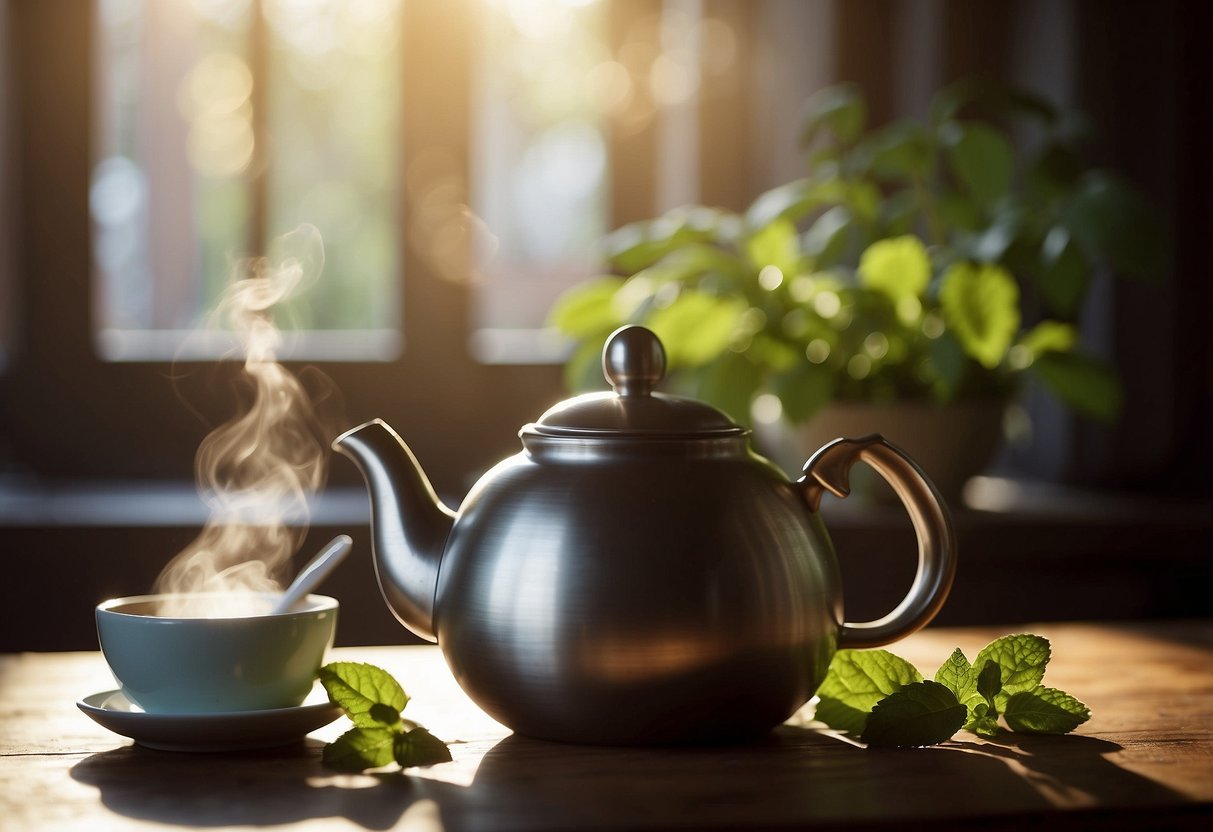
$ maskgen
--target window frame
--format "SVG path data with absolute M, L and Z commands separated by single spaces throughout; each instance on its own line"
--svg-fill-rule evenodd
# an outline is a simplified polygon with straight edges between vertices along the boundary
M 14 237 L 22 242 L 12 271 L 18 323 L 11 335 L 11 361 L 0 377 L 0 458 L 8 468 L 53 477 L 189 477 L 197 444 L 209 430 L 234 415 L 233 387 L 239 388 L 239 364 L 207 361 L 106 361 L 99 357 L 93 328 L 93 267 L 88 192 L 93 161 L 92 106 L 95 7 L 91 0 L 65 0 L 54 4 L 12 4 L 9 15 L 15 93 L 12 97 L 14 155 L 20 175 L 13 183 Z M 472 356 L 472 288 L 438 276 L 407 240 L 411 207 L 403 184 L 399 190 L 403 281 L 399 314 L 405 343 L 399 357 L 390 361 L 284 361 L 295 373 L 312 366 L 333 381 L 335 397 L 322 405 L 337 431 L 377 416 L 393 423 L 423 457 L 432 456 L 435 485 L 442 491 L 460 493 L 474 474 L 516 447 L 516 429 L 565 395 L 557 364 L 484 365 Z M 426 66 L 426 73 L 404 72 L 400 171 L 435 148 L 449 157 L 465 186 L 469 182 L 471 67 L 476 27 L 465 25 L 476 14 L 475 0 L 454 0 L 442 3 L 403 3 L 403 49 L 410 66 Z M 613 213 L 612 224 L 650 214 L 651 192 L 647 179 L 634 175 L 611 185 L 615 193 L 628 192 L 634 217 Z M 660 0 L 632 0 L 610 10 L 615 21 L 639 10 L 660 11 Z M 333 473 L 353 479 L 336 465 Z M 612 23 L 612 37 L 623 30 Z

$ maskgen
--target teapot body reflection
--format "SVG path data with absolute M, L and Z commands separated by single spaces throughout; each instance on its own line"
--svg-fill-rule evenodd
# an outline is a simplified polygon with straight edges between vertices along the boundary
M 705 404 L 653 392 L 664 371 L 664 351 L 653 333 L 640 327 L 624 327 L 606 342 L 602 365 L 615 391 L 583 395 L 559 404 L 520 431 L 523 449 L 485 474 L 454 513 L 441 504 L 407 446 L 379 419 L 355 428 L 333 443 L 359 466 L 371 491 L 374 557 L 385 599 L 401 622 L 423 638 L 437 641 L 461 687 L 490 715 L 517 732 L 545 739 L 612 744 L 653 744 L 740 739 L 760 735 L 786 719 L 815 693 L 837 648 L 878 646 L 901 637 L 929 622 L 946 598 L 955 566 L 954 537 L 946 507 L 929 480 L 903 453 L 877 436 L 836 440 L 815 453 L 796 482 L 750 450 L 748 432 Z M 883 620 L 845 623 L 837 560 L 817 508 L 825 490 L 845 497 L 848 471 L 860 459 L 877 468 L 905 502 L 919 539 L 919 569 L 906 599 Z

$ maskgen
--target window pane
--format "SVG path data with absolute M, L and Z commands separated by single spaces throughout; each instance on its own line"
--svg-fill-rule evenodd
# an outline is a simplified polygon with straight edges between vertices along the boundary
M 399 0 L 179 0 L 98 0 L 97 144 L 90 199 L 98 280 L 96 319 L 102 355 L 114 359 L 159 359 L 226 352 L 229 342 L 189 335 L 215 303 L 236 260 L 255 254 L 274 254 L 273 240 L 305 222 L 318 228 L 326 249 L 327 266 L 281 322 L 305 330 L 358 330 L 358 337 L 344 344 L 333 338 L 295 338 L 296 354 L 316 358 L 391 358 L 398 351 L 399 265 L 394 205 L 400 104 L 398 56 Z
M 94 252 L 100 276 L 98 320 L 103 329 L 182 329 L 193 325 L 206 298 L 204 279 L 222 282 L 227 254 L 247 251 L 248 194 L 241 176 L 253 152 L 249 94 L 252 81 L 245 58 L 249 3 L 204 4 L 172 3 L 108 0 L 99 3 L 97 145 L 89 202 L 94 224 Z
M 271 236 L 286 234 L 301 224 L 316 225 L 324 239 L 325 273 L 294 311 L 300 327 L 325 330 L 392 329 L 398 326 L 400 263 L 396 242 L 401 90 L 399 0 L 267 0 L 265 8 L 271 33 L 269 123 L 273 163 L 269 173 L 268 226 Z
M 496 251 L 485 252 L 477 299 L 478 336 L 474 343 L 478 357 L 488 361 L 535 361 L 553 357 L 538 334 L 551 303 L 563 289 L 591 275 L 595 267 L 595 250 L 607 224 L 607 154 L 601 121 L 612 105 L 624 101 L 630 81 L 624 68 L 612 61 L 605 37 L 605 4 L 583 0 L 538 3 L 533 0 L 485 0 L 490 12 L 485 21 L 485 44 L 476 73 L 473 175 L 473 209 L 491 232 Z

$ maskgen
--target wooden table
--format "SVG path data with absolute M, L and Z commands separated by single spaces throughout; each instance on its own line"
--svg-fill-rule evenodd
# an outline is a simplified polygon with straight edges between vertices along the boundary
M 343 719 L 286 748 L 244 753 L 189 754 L 147 750 L 94 724 L 73 705 L 83 695 L 114 687 L 98 653 L 22 654 L 0 659 L 0 830 L 163 828 L 167 827 L 409 830 L 514 829 L 903 829 L 909 827 L 1018 829 L 1048 820 L 1051 828 L 1207 828 L 1213 817 L 1213 621 L 1142 625 L 1042 624 L 1019 628 L 1048 636 L 1054 650 L 1045 681 L 1086 701 L 1094 715 L 1076 734 L 1064 737 L 1014 736 L 994 744 L 962 732 L 944 747 L 870 751 L 806 726 L 800 715 L 758 744 L 712 748 L 632 749 L 562 745 L 513 736 L 478 710 L 458 689 L 434 647 L 341 648 L 334 657 L 377 663 L 393 672 L 414 698 L 406 713 L 452 743 L 453 763 L 391 775 L 337 775 L 320 767 L 320 748 L 343 731 Z M 970 656 L 1007 627 L 926 630 L 892 648 L 929 674 L 959 645 Z

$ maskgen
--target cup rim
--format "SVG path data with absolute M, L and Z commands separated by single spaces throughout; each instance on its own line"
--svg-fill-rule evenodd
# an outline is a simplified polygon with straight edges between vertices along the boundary
M 337 610 L 339 606 L 338 600 L 330 596 L 315 594 L 304 596 L 309 605 L 304 609 L 297 609 L 279 613 L 268 612 L 260 614 L 237 616 L 165 616 L 126 612 L 119 608 L 130 605 L 152 603 L 174 598 L 229 597 L 229 593 L 215 592 L 170 592 L 166 593 L 152 593 L 107 599 L 96 606 L 97 614 L 133 619 L 170 622 L 226 621 L 230 622 L 280 618 L 311 615 L 321 612 Z M 283 592 L 260 592 L 252 594 L 274 599 L 280 598 Z

